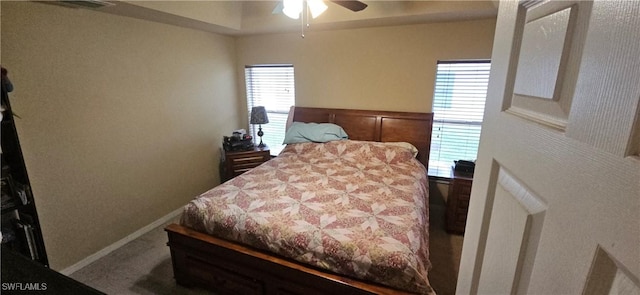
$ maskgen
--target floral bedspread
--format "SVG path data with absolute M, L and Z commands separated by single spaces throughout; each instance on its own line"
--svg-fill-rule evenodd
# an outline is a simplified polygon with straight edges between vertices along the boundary
M 181 220 L 182 225 L 226 239 L 236 241 L 292 258 L 298 261 L 345 275 L 413 292 L 428 294 L 433 293 L 427 278 L 427 271 L 430 267 L 428 256 L 428 194 L 426 170 L 407 149 L 380 143 L 345 140 L 325 143 L 302 143 L 288 145 L 279 156 L 199 196 L 187 205 Z

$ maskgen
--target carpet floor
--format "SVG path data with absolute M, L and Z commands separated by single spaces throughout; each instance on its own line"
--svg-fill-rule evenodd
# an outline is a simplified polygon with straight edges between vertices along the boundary
M 210 294 L 212 293 L 196 288 L 190 289 L 179 286 L 174 282 L 169 249 L 166 245 L 167 237 L 163 229 L 167 225 L 162 225 L 70 275 L 74 279 L 108 294 L 175 294 L 179 295 L 202 294 Z M 437 293 L 443 295 L 455 293 L 463 236 L 447 234 L 444 229 L 444 208 L 432 206 L 430 213 L 430 250 L 432 269 L 429 275 L 430 282 Z

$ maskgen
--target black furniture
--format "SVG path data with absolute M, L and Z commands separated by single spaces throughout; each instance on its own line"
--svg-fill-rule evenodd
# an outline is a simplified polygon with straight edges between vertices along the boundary
M 33 260 L 29 259 L 22 254 L 18 253 L 2 244 L 1 255 L 1 268 L 2 294 L 101 294 L 106 294 L 99 291 L 52 270 Z
M 13 114 L 4 78 L 1 83 L 2 89 L 2 99 L 1 146 L 2 150 L 1 157 L 2 172 L 1 219 L 2 243 L 3 249 L 10 249 L 47 267 L 48 261 L 35 204 L 19 141 Z M 4 273 L 4 262 L 3 264 L 3 275 Z

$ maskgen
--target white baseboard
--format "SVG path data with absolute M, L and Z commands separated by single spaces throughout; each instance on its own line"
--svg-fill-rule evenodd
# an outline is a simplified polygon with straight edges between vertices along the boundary
M 174 211 L 149 224 L 118 241 L 85 258 L 75 264 L 60 271 L 61 274 L 68 276 L 80 269 L 105 256 L 123 246 L 129 242 L 141 236 L 159 226 L 167 222 L 181 214 L 183 210 L 183 206 Z

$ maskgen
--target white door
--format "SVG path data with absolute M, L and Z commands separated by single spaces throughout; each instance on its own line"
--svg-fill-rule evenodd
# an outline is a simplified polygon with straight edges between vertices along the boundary
M 640 125 L 640 1 L 600 0 L 592 2 L 578 1 L 500 1 L 493 53 L 491 74 L 477 166 L 472 191 L 457 288 L 457 294 L 640 294 Z

